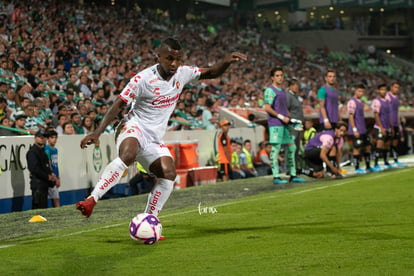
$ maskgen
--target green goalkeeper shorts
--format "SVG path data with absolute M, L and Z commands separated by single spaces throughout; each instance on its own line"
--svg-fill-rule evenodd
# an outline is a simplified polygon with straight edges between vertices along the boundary
M 287 144 L 294 143 L 293 134 L 292 136 L 291 128 L 288 126 L 273 126 L 269 127 L 269 142 L 272 144 Z

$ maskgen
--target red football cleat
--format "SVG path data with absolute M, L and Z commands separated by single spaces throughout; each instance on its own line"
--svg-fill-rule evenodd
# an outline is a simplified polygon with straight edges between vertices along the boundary
M 165 236 L 161 236 L 159 239 L 159 241 L 163 241 L 166 240 Z
M 76 204 L 76 209 L 80 210 L 82 215 L 86 217 L 90 217 L 93 211 L 93 209 L 96 204 L 94 197 L 90 196 L 85 201 L 81 201 Z

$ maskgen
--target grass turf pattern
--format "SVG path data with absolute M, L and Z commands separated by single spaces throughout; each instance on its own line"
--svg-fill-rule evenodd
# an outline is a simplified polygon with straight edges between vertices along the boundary
M 413 275 L 414 241 L 413 169 L 409 168 L 332 181 L 325 181 L 302 184 L 273 185 L 269 177 L 241 180 L 174 191 L 160 219 L 167 239 L 152 246 L 138 244 L 128 237 L 128 223 L 133 216 L 145 207 L 146 195 L 99 201 L 91 218 L 87 219 L 80 216 L 73 206 L 1 215 L 0 242 L 1 275 L 20 275 L 28 273 L 32 275 L 160 275 L 249 275 L 253 274 L 274 275 L 330 275 L 335 274 L 358 275 Z M 41 223 L 27 223 L 28 219 L 35 214 L 40 214 L 49 220 Z

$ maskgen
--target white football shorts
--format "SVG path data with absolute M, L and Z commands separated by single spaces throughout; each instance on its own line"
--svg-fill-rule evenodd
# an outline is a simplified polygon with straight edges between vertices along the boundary
M 172 158 L 172 156 L 168 148 L 164 143 L 160 142 L 152 142 L 155 140 L 134 120 L 128 120 L 124 125 L 120 131 L 120 133 L 116 140 L 116 147 L 117 153 L 119 153 L 119 149 L 122 142 L 127 138 L 131 137 L 137 139 L 140 146 L 140 150 L 138 151 L 136 159 L 144 168 L 148 172 L 150 172 L 149 168 L 152 163 L 159 158 L 163 156 L 168 156 Z

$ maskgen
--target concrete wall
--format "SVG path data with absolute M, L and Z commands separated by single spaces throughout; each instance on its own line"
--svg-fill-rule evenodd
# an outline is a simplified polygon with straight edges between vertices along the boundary
M 93 187 L 107 164 L 116 157 L 115 145 L 113 135 L 101 135 L 100 140 L 100 147 L 91 146 L 84 150 L 80 149 L 79 144 L 84 135 L 63 135 L 58 138 L 57 146 L 59 153 L 59 166 L 61 181 L 61 205 L 72 204 L 83 199 L 89 188 Z M 34 141 L 33 136 L 18 137 L 0 137 L 0 186 L 0 213 L 31 209 L 31 200 L 30 179 L 25 155 Z M 205 166 L 213 151 L 216 131 L 199 130 L 201 131 L 178 131 L 166 132 L 165 143 L 177 143 L 189 144 L 189 140 L 193 144 L 198 144 L 199 167 Z M 231 128 L 229 134 L 233 138 L 250 139 L 255 147 L 263 139 L 264 129 L 261 125 L 254 128 Z M 126 174 L 119 183 L 126 183 L 135 174 L 135 167 L 131 166 Z

